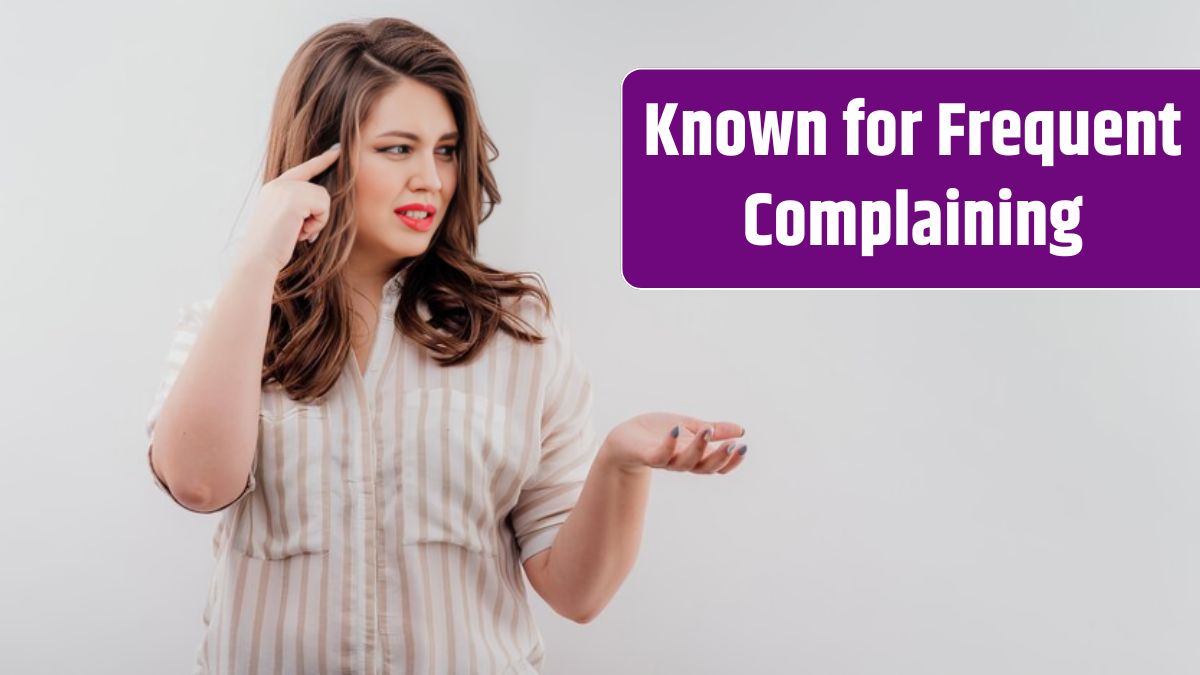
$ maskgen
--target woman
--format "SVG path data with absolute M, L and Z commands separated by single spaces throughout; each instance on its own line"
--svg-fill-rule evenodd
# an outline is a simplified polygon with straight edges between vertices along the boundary
M 642 414 L 615 427 L 597 445 L 590 421 L 591 387 L 543 288 L 524 275 L 499 272 L 475 260 L 477 228 L 500 198 L 488 164 L 496 150 L 483 129 L 467 75 L 453 52 L 430 33 L 402 20 L 331 25 L 304 42 L 284 73 L 271 121 L 265 184 L 235 267 L 215 300 L 190 306 L 182 315 L 163 384 L 149 417 L 150 463 L 157 484 L 188 510 L 223 513 L 214 541 L 216 563 L 196 672 L 207 673 L 519 673 L 540 671 L 544 652 L 526 600 L 522 575 L 557 613 L 583 623 L 594 617 L 612 597 L 635 561 L 652 468 L 727 474 L 745 455 L 741 427 L 666 413 Z

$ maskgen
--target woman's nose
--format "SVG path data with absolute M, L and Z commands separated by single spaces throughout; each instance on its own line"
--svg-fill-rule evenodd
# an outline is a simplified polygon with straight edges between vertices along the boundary
M 416 172 L 410 177 L 410 188 L 415 191 L 424 190 L 435 192 L 441 191 L 441 183 L 436 164 L 436 160 L 431 154 L 427 156 L 422 156 L 416 167 Z

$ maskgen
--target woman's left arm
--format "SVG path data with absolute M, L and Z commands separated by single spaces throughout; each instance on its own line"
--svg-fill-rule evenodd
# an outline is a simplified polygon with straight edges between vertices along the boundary
M 550 548 L 529 558 L 524 566 L 532 587 L 559 614 L 582 624 L 592 620 L 609 602 L 633 566 L 640 543 L 652 472 L 654 468 L 705 474 L 725 474 L 740 465 L 747 448 L 736 441 L 744 435 L 744 428 L 729 422 L 712 423 L 672 413 L 650 413 L 631 418 L 608 433 L 593 462 L 578 500 L 558 532 Z

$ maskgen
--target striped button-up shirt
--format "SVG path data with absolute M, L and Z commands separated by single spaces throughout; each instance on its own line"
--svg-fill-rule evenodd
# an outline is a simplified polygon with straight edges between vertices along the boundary
M 375 673 L 530 673 L 542 670 L 543 643 L 528 606 L 521 562 L 550 546 L 578 497 L 595 451 L 589 380 L 556 316 L 546 316 L 534 300 L 524 298 L 512 306 L 547 340 L 537 346 L 497 332 L 472 362 L 444 368 L 396 329 L 392 319 L 404 280 L 401 272 L 385 285 L 375 338 L 364 375 L 351 354 L 334 388 L 314 405 L 295 402 L 275 383 L 262 388 L 257 449 L 245 492 L 221 514 L 213 540 L 215 563 L 195 672 L 228 674 Z M 157 416 L 212 305 L 210 300 L 182 309 L 162 382 L 146 423 L 151 452 Z

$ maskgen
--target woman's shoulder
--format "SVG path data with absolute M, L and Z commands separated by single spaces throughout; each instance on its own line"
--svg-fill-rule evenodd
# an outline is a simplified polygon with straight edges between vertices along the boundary
M 535 293 L 529 292 L 507 298 L 504 306 L 507 310 L 527 324 L 533 331 L 549 341 L 560 331 L 559 321 L 548 291 L 541 285 L 541 289 L 545 294 L 544 298 Z

